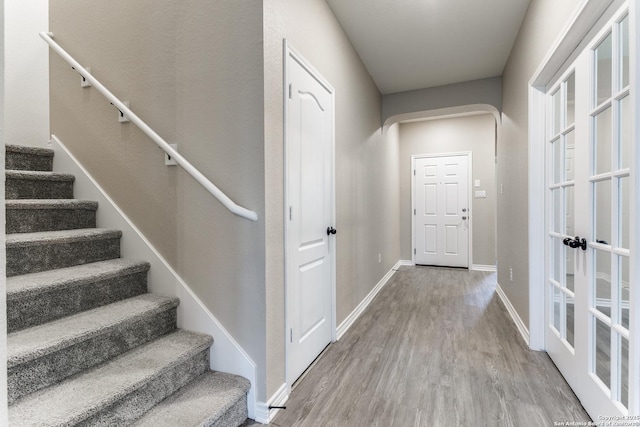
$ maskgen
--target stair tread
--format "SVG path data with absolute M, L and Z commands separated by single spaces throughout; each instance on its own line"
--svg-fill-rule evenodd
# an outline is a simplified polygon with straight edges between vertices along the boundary
M 83 284 L 148 270 L 150 266 L 149 262 L 120 258 L 46 271 L 15 276 L 7 278 L 7 299 L 10 300 L 41 293 L 70 286 L 78 286 Z
M 49 157 L 54 157 L 54 150 L 47 148 L 32 146 L 19 145 L 9 144 L 5 144 L 5 148 L 6 152 L 11 152 L 27 154 L 37 155 Z
M 171 396 L 159 403 L 134 423 L 130 427 L 156 427 L 193 426 L 210 425 L 219 419 L 243 396 L 247 393 L 250 387 L 250 382 L 245 378 L 221 372 L 209 371 L 194 380 Z
M 7 248 L 25 246 L 42 243 L 59 243 L 97 239 L 121 238 L 122 233 L 120 230 L 97 228 L 89 228 L 87 229 L 76 229 L 66 230 L 48 231 L 29 233 L 14 233 L 6 235 L 6 242 Z
M 75 181 L 75 176 L 71 174 L 62 173 L 46 171 L 38 171 L 16 170 L 6 170 L 5 173 L 7 179 L 26 179 L 42 181 Z
M 98 202 L 89 200 L 71 199 L 15 199 L 11 200 L 6 200 L 5 203 L 7 209 L 75 209 L 98 210 Z
M 210 336 L 179 330 L 130 351 L 99 366 L 23 398 L 9 407 L 9 422 L 13 426 L 58 425 L 73 425 L 93 415 L 161 375 L 163 371 L 186 360 L 211 346 L 213 340 Z
M 7 366 L 10 368 L 68 347 L 99 335 L 128 322 L 134 322 L 146 316 L 173 308 L 178 306 L 178 299 L 174 297 L 168 297 L 151 294 L 144 294 L 139 296 L 120 301 L 40 325 L 7 334 Z

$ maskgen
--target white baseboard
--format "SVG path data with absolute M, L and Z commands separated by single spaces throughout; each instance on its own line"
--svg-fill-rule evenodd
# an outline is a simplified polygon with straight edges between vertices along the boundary
M 397 265 L 400 266 L 415 266 L 414 262 L 411 260 L 400 260 Z
M 385 275 L 370 292 L 337 328 L 336 335 L 336 340 L 339 340 L 344 334 L 360 316 L 379 292 L 393 275 L 397 269 L 401 266 L 403 261 L 398 261 Z
M 520 317 L 502 289 L 499 284 L 496 284 L 496 292 L 502 302 L 509 313 L 514 323 L 521 335 L 527 346 L 529 348 L 530 340 L 529 331 L 527 327 Z
M 212 369 L 242 376 L 251 381 L 251 388 L 247 397 L 249 417 L 253 418 L 255 413 L 257 380 L 256 365 L 250 357 L 161 255 L 72 154 L 56 136 L 52 135 L 50 146 L 55 152 L 54 171 L 74 174 L 76 178 L 74 185 L 75 198 L 99 201 L 97 220 L 101 227 L 118 229 L 123 231 L 121 242 L 121 257 L 145 260 L 152 264 L 148 274 L 148 288 L 150 292 L 178 297 L 180 301 L 178 308 L 178 327 L 214 336 L 214 344 L 211 350 L 210 365 Z
M 288 399 L 290 390 L 285 382 L 281 386 L 267 402 L 256 402 L 255 421 L 264 424 L 268 424 L 272 421 L 274 417 L 281 409 L 268 409 L 272 406 L 284 406 Z
M 496 272 L 497 270 L 495 265 L 488 265 L 472 264 L 470 270 L 477 271 Z

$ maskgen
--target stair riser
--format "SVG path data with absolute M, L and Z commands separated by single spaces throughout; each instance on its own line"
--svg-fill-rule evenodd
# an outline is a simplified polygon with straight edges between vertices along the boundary
M 90 228 L 96 228 L 96 211 L 85 209 L 6 209 L 6 233 L 23 233 Z
M 101 335 L 42 357 L 8 369 L 8 391 L 10 403 L 26 395 L 63 380 L 67 377 L 96 365 L 176 329 L 176 308 L 170 309 L 118 327 Z
M 8 200 L 21 199 L 73 199 L 73 181 L 36 180 L 15 178 L 6 178 L 5 198 Z
M 115 238 L 95 240 L 85 240 L 59 243 L 55 242 L 50 242 L 17 247 L 7 246 L 7 277 L 72 266 L 116 258 L 120 258 L 120 238 Z
M 147 271 L 140 272 L 114 277 L 108 279 L 85 283 L 77 286 L 66 287 L 49 292 L 32 295 L 24 295 L 13 299 L 8 297 L 7 304 L 7 315 L 8 333 L 24 328 L 42 324 L 63 317 L 146 293 L 147 289 Z
M 92 416 L 92 417 L 77 424 L 77 426 L 88 427 L 102 426 L 107 427 L 119 425 L 127 425 L 141 416 L 155 405 L 209 369 L 209 348 L 187 360 L 167 370 L 144 386 Z
M 247 404 L 247 395 L 245 394 L 231 407 L 226 411 L 223 417 L 219 419 L 214 422 L 203 424 L 202 427 L 220 427 L 237 426 L 241 425 L 246 421 L 248 417 Z
M 45 156 L 25 153 L 11 152 L 7 152 L 5 159 L 5 170 L 20 170 L 43 171 L 52 171 L 53 161 L 53 156 Z

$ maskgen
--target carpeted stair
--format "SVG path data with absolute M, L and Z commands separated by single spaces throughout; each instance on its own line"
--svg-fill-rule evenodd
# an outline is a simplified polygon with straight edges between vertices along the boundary
M 6 210 L 8 361 L 9 422 L 11 426 L 217 426 L 238 426 L 247 419 L 247 395 L 250 385 L 245 378 L 209 370 L 209 353 L 213 340 L 209 336 L 177 329 L 176 318 L 178 299 L 147 293 L 147 274 L 150 263 L 120 258 L 120 231 L 96 228 L 97 202 L 72 199 L 74 175 L 52 173 L 53 151 L 41 148 L 6 145 Z

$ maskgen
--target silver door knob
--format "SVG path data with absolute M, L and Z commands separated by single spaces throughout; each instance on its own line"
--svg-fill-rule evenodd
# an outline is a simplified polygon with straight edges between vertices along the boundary
M 464 208 L 463 207 L 462 212 L 466 212 L 467 210 L 468 209 Z

